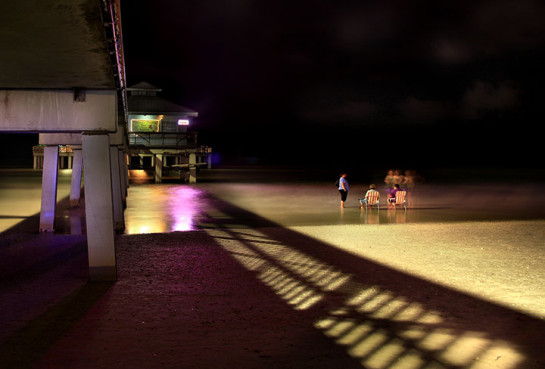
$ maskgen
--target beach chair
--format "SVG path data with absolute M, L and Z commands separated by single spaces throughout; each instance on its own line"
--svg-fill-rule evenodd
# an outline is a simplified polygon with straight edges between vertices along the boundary
M 397 209 L 397 206 L 403 206 L 406 211 L 407 207 L 407 192 L 405 191 L 397 191 L 396 194 L 395 201 L 392 201 L 388 203 L 394 207 L 394 209 Z
M 367 198 L 368 199 L 363 198 L 359 199 L 361 204 L 365 209 L 366 210 L 371 206 L 376 206 L 378 211 L 379 209 L 379 193 L 380 192 L 376 191 L 374 192 L 370 192 Z

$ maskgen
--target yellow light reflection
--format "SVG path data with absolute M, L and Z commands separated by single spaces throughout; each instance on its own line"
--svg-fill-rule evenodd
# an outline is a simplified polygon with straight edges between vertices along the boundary
M 201 191 L 190 186 L 182 185 L 151 185 L 146 185 L 130 186 L 129 192 L 128 206 L 125 213 L 126 234 L 155 233 L 189 231 L 194 230 L 200 213 L 199 206 Z M 135 170 L 135 175 L 148 175 L 143 171 Z

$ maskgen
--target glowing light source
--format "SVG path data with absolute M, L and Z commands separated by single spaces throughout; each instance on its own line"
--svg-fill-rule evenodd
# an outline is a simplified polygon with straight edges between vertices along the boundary
M 189 124 L 189 120 L 187 119 L 179 119 L 178 121 L 178 125 L 181 126 L 188 126 Z

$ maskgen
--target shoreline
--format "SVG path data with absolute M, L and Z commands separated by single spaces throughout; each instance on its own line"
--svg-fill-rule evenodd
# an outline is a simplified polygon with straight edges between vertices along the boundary
M 285 182 L 289 182 L 291 178 L 296 181 L 318 181 L 329 182 L 332 178 L 334 183 L 341 171 L 346 170 L 351 178 L 358 182 L 372 183 L 381 184 L 386 174 L 389 169 L 414 170 L 424 178 L 425 182 L 438 183 L 473 183 L 477 182 L 484 183 L 494 182 L 515 183 L 519 182 L 538 183 L 545 182 L 545 169 L 533 168 L 483 167 L 460 167 L 414 168 L 398 168 L 394 167 L 388 168 L 366 168 L 362 166 L 349 165 L 344 169 L 342 165 L 336 166 L 328 165 L 321 167 L 314 166 L 284 165 L 220 165 L 207 169 L 199 169 L 200 181 L 216 180 L 220 175 L 214 175 L 214 171 L 220 174 L 224 172 L 236 177 L 227 180 L 231 181 L 240 180 L 245 182 L 250 181 L 278 181 L 278 175 L 283 173 L 292 176 L 281 179 Z M 28 174 L 41 175 L 42 169 L 22 168 L 0 168 L 0 174 Z M 58 173 L 65 173 L 71 169 L 61 169 Z

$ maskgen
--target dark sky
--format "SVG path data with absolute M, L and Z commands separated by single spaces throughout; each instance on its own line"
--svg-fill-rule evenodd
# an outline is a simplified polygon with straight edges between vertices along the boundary
M 211 145 L 225 157 L 259 158 L 261 162 L 287 162 L 296 158 L 318 162 L 331 159 L 354 163 L 375 160 L 379 165 L 413 167 L 456 165 L 526 166 L 539 165 L 535 157 L 542 157 L 541 145 L 533 139 L 543 121 L 545 41 L 545 3 L 539 0 L 409 1 L 231 0 L 121 0 L 127 77 L 129 86 L 144 80 L 163 88 L 163 97 L 198 111 L 200 116 L 196 124 L 202 143 Z

